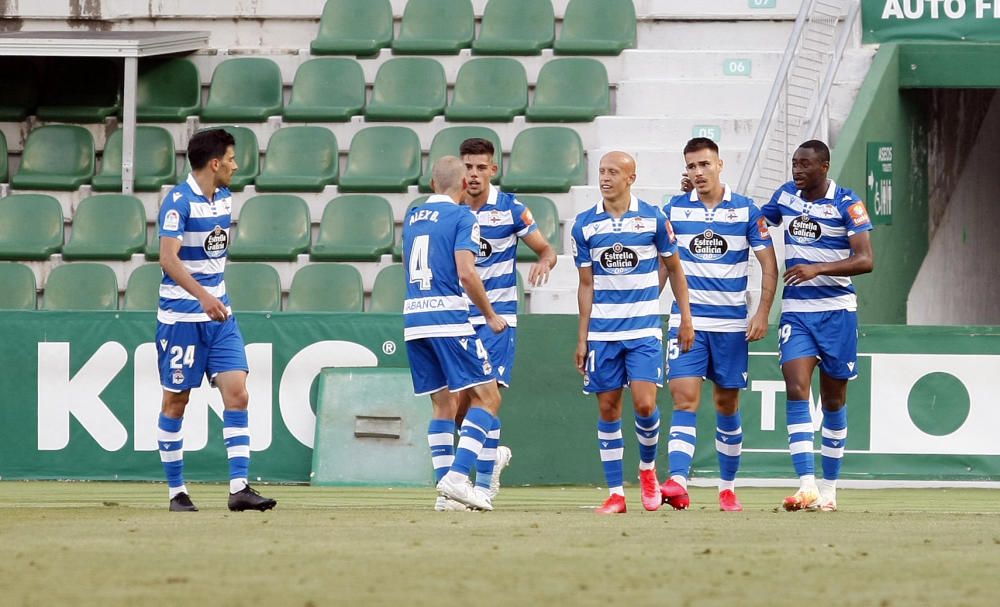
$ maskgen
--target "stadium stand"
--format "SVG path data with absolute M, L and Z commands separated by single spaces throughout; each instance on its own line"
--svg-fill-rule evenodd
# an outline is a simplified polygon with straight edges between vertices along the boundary
M 381 269 L 376 277 L 372 290 L 370 303 L 367 311 L 374 313 L 402 313 L 405 296 L 404 274 L 402 264 L 392 264 Z
M 334 134 L 326 128 L 315 126 L 293 126 L 280 129 L 270 138 L 262 170 L 255 180 L 257 191 L 276 192 L 321 192 L 325 186 L 336 182 L 339 172 L 337 139 Z
M 208 99 L 201 113 L 202 120 L 217 122 L 257 122 L 266 120 L 269 116 L 281 114 L 283 105 L 281 73 L 277 65 L 270 58 L 254 57 L 242 57 L 229 59 L 219 64 L 213 74 Z
M 567 7 L 560 34 L 553 47 L 557 54 L 590 55 L 617 55 L 627 48 L 634 48 L 637 41 L 635 8 L 631 0 L 571 0 Z
M 508 167 L 501 181 L 503 188 L 513 192 L 568 192 L 572 186 L 586 184 L 586 168 L 582 143 L 578 134 L 570 128 L 556 127 L 537 127 L 523 130 L 514 141 Z
M 64 238 L 63 212 L 59 201 L 54 197 L 43 194 L 14 194 L 0 199 L 0 260 L 46 260 L 62 249 Z
M 362 113 L 366 99 L 366 91 L 364 75 L 359 63 L 351 59 L 333 58 L 320 58 L 307 61 L 298 67 L 292 87 L 290 101 L 284 108 L 284 119 L 290 122 L 331 121 L 336 122 L 349 121 L 351 117 Z
M 118 308 L 118 288 L 115 273 L 110 267 L 101 263 L 84 262 L 57 266 L 52 269 L 46 281 L 43 299 L 43 310 L 114 310 Z
M 397 54 L 456 54 L 462 49 L 470 47 L 473 41 L 475 26 L 473 6 L 470 0 L 408 0 L 404 10 L 399 34 L 392 43 L 392 51 Z
M 145 250 L 146 242 L 145 211 L 140 201 L 133 196 L 116 194 L 103 194 L 88 197 L 81 202 L 74 215 L 73 228 L 69 241 L 63 246 L 62 257 L 66 260 L 129 260 L 132 255 L 141 253 Z
M 328 0 L 322 13 L 318 34 L 310 46 L 312 53 L 317 55 L 338 54 L 351 54 L 361 56 L 377 55 L 380 49 L 391 46 L 393 35 L 393 13 L 389 0 Z
M 431 58 L 419 57 L 399 57 L 388 60 L 381 65 L 375 78 L 371 101 L 365 109 L 365 119 L 372 121 L 429 121 L 435 116 L 444 113 L 447 97 L 447 85 L 444 71 L 440 63 Z
M 119 65 L 105 58 L 80 58 L 58 58 L 48 62 L 40 94 L 39 104 L 35 113 L 39 120 L 82 123 L 97 123 L 117 114 L 121 107 L 121 79 Z
M 551 48 L 554 40 L 555 22 L 553 7 L 549 0 L 492 0 L 486 5 L 482 18 L 481 31 L 472 46 L 473 53 L 495 55 L 539 55 L 544 48 Z
M 95 158 L 94 140 L 90 132 L 82 127 L 73 125 L 46 125 L 31 131 L 24 146 L 20 169 L 11 179 L 11 186 L 20 189 L 53 190 L 73 191 L 90 182 L 94 174 Z
M 225 280 L 226 290 L 231 302 L 231 306 L 234 311 L 279 311 L 281 307 L 281 287 L 278 272 L 271 266 L 265 263 L 247 262 L 227 263 L 225 271 Z
M 239 261 L 294 261 L 298 255 L 308 251 L 311 243 L 310 220 L 309 210 L 305 202 L 298 196 L 286 194 L 264 194 L 248 199 L 244 204 L 233 232 L 229 255 L 231 259 Z
M 357 194 L 341 196 L 330 201 L 324 210 L 317 240 L 311 251 L 311 259 L 318 261 L 378 261 L 382 255 L 391 252 L 395 236 L 392 208 L 384 198 L 374 195 Z
M 339 189 L 345 192 L 405 192 L 407 187 L 416 183 L 421 171 L 421 149 L 419 139 L 413 131 L 405 127 L 393 126 L 371 126 L 360 131 L 352 138 L 347 166 L 340 180 Z
M 457 156 L 462 142 L 470 138 L 480 138 L 488 140 L 494 145 L 495 152 L 494 159 L 498 168 L 497 174 L 492 181 L 497 184 L 502 174 L 502 154 L 503 148 L 499 137 L 495 131 L 488 127 L 482 126 L 450 126 L 437 131 L 431 144 L 425 169 L 418 182 L 420 192 L 430 192 L 431 168 L 436 160 L 445 155 Z
M 124 310 L 154 311 L 158 308 L 159 300 L 159 287 L 163 274 L 159 264 L 147 263 L 133 270 L 130 274 L 124 296 Z
M 141 122 L 184 122 L 188 116 L 198 115 L 201 108 L 201 91 L 200 78 L 197 67 L 187 58 L 171 58 L 169 59 L 152 59 L 140 61 L 136 93 L 136 110 L 137 120 Z
M 549 61 L 542 68 L 539 74 L 532 105 L 526 110 L 526 119 L 530 122 L 570 122 L 593 121 L 597 116 L 611 114 L 608 75 L 604 64 L 591 58 L 569 57 Z
M 36 310 L 36 284 L 34 274 L 27 266 L 18 263 L 4 262 L 0 264 L 0 283 L 3 287 L 0 291 L 0 310 Z
M 289 292 L 287 304 L 284 310 L 292 312 L 363 312 L 364 291 L 360 272 L 354 267 L 347 264 L 327 263 L 304 266 L 295 273 Z
M 514 59 L 501 57 L 474 58 L 462 65 L 457 76 L 452 102 L 445 111 L 446 119 L 450 121 L 511 121 L 515 116 L 524 114 L 528 98 L 528 86 L 524 68 L 520 62 Z
M 135 140 L 134 173 L 134 191 L 158 191 L 163 186 L 176 183 L 176 160 L 174 144 L 170 133 L 158 126 L 143 125 L 136 127 Z M 100 170 L 92 179 L 93 189 L 97 191 L 122 191 L 122 147 L 123 131 L 119 129 L 111 134 L 104 149 Z

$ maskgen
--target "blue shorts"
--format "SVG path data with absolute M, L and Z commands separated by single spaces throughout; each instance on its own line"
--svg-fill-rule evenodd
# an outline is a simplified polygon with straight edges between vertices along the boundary
M 651 337 L 646 337 L 616 342 L 588 341 L 589 350 L 585 364 L 585 373 L 583 383 L 583 393 L 593 394 L 617 390 L 627 386 L 634 381 L 646 381 L 662 387 L 663 375 L 663 353 L 661 340 Z
M 780 364 L 803 357 L 819 357 L 821 371 L 831 378 L 844 380 L 857 378 L 857 346 L 858 336 L 856 312 L 845 310 L 818 312 L 782 312 L 779 325 L 778 344 Z
M 495 376 L 499 384 L 506 387 L 510 387 L 510 379 L 515 357 L 516 339 L 516 327 L 509 327 L 498 334 L 493 332 L 488 325 L 484 324 L 475 327 L 479 337 L 488 352 L 489 359 L 495 371 Z
M 161 385 L 166 391 L 181 392 L 201 386 L 206 375 L 212 382 L 218 373 L 235 370 L 248 371 L 248 365 L 244 347 L 244 341 L 234 317 L 230 316 L 226 321 L 182 322 L 171 324 L 157 323 L 156 340 Z
M 671 328 L 669 332 L 668 351 L 668 380 L 690 377 L 704 378 L 712 381 L 721 388 L 746 389 L 749 354 L 749 345 L 744 332 L 696 331 L 694 343 L 689 351 L 681 352 L 677 344 L 677 328 Z
M 475 335 L 466 337 L 432 337 L 406 341 L 414 392 L 417 396 L 432 394 L 446 387 L 454 393 L 476 385 L 483 384 L 495 379 L 494 371 L 487 352 L 481 341 Z

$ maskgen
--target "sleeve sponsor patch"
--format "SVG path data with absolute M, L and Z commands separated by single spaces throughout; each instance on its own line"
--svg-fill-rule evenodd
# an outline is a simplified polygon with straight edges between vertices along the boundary
M 849 214 L 852 219 L 854 226 L 858 226 L 870 223 L 870 220 L 867 211 L 863 202 L 859 201 L 848 207 Z
M 162 228 L 165 231 L 177 231 L 179 228 L 180 216 L 178 211 L 172 209 L 165 212 Z
M 473 223 L 471 231 L 471 236 L 472 240 L 477 246 L 480 245 L 481 240 L 480 233 L 480 227 L 478 223 Z
M 759 235 L 762 239 L 770 239 L 770 235 L 767 222 L 763 216 L 757 219 L 757 224 Z
M 670 243 L 676 242 L 676 237 L 671 223 L 668 218 L 665 222 L 666 228 Z
M 525 226 L 531 226 L 534 222 L 533 216 L 530 209 L 526 207 L 524 211 L 521 216 L 521 219 Z

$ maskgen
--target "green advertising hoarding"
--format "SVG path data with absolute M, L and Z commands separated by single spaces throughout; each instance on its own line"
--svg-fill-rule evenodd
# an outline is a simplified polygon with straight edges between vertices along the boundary
M 1000 1 L 994 0 L 863 0 L 862 5 L 864 43 L 876 43 L 897 40 L 953 40 L 983 42 L 1000 41 Z
M 866 160 L 867 173 L 866 180 L 866 202 L 872 223 L 888 225 L 892 223 L 893 179 L 893 144 L 889 142 L 868 142 Z

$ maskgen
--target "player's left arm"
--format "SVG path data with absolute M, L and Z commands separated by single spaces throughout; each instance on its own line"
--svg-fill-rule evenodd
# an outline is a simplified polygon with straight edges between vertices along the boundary
M 775 297 L 778 272 L 775 253 L 766 220 L 761 211 L 752 203 L 749 207 L 749 220 L 747 226 L 747 237 L 761 268 L 760 300 L 756 313 L 750 319 L 746 333 L 746 341 L 757 341 L 767 336 L 769 314 Z
M 844 214 L 851 254 L 847 259 L 838 261 L 796 265 L 785 272 L 784 281 L 786 285 L 793 285 L 810 280 L 818 275 L 835 276 L 853 276 L 872 272 L 874 268 L 874 261 L 870 235 L 872 227 L 863 202 L 855 199 L 848 207 Z
M 533 286 L 540 286 L 547 283 L 551 271 L 555 266 L 557 262 L 557 256 L 552 246 L 538 229 L 522 237 L 523 242 L 538 255 L 539 259 L 532 267 L 529 273 L 528 282 Z
M 661 210 L 657 208 L 657 217 L 656 246 L 660 261 L 658 272 L 662 284 L 663 271 L 670 283 L 672 292 L 679 308 L 681 317 L 678 332 L 678 344 L 683 352 L 687 352 L 692 347 L 694 339 L 693 321 L 691 312 L 688 288 L 682 265 L 674 231 L 667 217 Z

